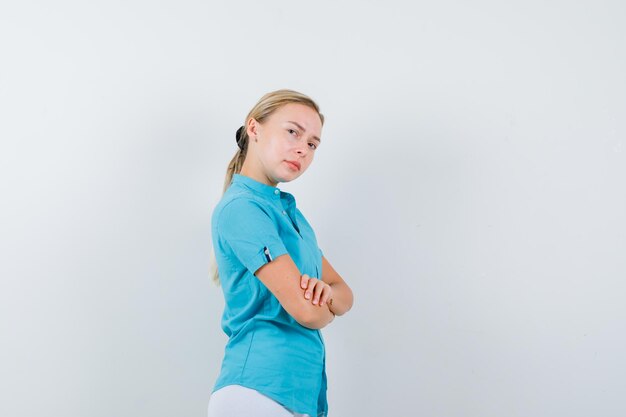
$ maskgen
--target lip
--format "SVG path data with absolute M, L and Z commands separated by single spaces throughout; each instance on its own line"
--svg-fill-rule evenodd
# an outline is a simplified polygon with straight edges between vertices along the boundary
M 290 164 L 291 164 L 298 170 L 302 169 L 301 168 L 301 164 L 296 161 L 285 161 Z

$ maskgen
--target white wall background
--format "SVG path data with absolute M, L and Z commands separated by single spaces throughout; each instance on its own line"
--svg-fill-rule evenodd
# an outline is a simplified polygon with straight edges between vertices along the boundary
M 258 97 L 277 88 L 295 88 L 317 99 L 327 120 L 315 162 L 301 179 L 280 187 L 293 193 L 317 232 L 320 248 L 355 291 L 355 308 L 324 331 L 328 352 L 330 417 L 394 415 L 488 417 L 625 416 L 626 284 L 626 6 L 620 1 L 413 2 L 163 1 L 123 1 L 13 1 L 0 4 L 0 383 L 2 416 L 205 416 L 208 397 L 220 366 L 225 338 L 218 326 L 223 305 L 221 290 L 208 280 L 211 210 L 220 197 L 226 165 L 236 150 L 234 133 Z

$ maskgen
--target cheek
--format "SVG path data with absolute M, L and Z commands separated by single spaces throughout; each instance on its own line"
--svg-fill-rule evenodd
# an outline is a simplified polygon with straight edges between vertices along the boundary
M 279 136 L 275 136 L 271 142 L 270 148 L 271 147 L 273 151 L 278 152 L 285 150 L 289 145 L 288 141 L 285 140 Z
M 274 165 L 280 165 L 287 159 L 289 159 L 290 152 L 288 147 L 279 145 L 272 148 L 268 150 L 267 155 L 268 160 L 273 162 Z
M 265 150 L 265 154 L 267 158 L 274 159 L 279 159 L 284 152 L 284 146 L 279 142 L 281 141 L 274 140 L 266 146 Z

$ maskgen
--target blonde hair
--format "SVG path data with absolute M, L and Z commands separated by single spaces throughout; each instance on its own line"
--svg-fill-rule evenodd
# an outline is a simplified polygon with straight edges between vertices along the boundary
M 287 89 L 281 89 L 265 94 L 250 111 L 246 117 L 241 134 L 240 142 L 243 149 L 239 148 L 227 167 L 225 179 L 222 194 L 224 194 L 231 184 L 234 173 L 240 173 L 247 154 L 248 144 L 249 138 L 246 129 L 249 120 L 254 119 L 262 124 L 277 110 L 283 106 L 290 103 L 296 103 L 303 104 L 315 110 L 318 114 L 323 125 L 324 121 L 324 117 L 315 101 L 309 97 L 296 91 Z M 211 252 L 210 269 L 209 274 L 214 282 L 219 286 L 219 274 L 215 257 L 215 247 Z

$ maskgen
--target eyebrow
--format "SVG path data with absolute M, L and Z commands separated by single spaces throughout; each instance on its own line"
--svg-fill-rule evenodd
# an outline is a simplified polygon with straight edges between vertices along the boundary
M 292 121 L 287 121 L 295 125 L 304 132 L 306 132 L 306 129 L 302 126 L 296 122 Z M 321 139 L 319 137 L 315 136 L 313 136 L 313 140 L 314 139 L 321 143 Z

